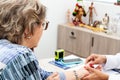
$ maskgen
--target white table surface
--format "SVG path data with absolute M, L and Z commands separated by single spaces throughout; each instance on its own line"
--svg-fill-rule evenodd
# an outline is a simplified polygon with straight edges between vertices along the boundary
M 54 58 L 45 58 L 45 59 L 41 59 L 41 60 L 39 60 L 40 67 L 43 69 L 47 71 L 52 71 L 53 72 L 65 71 L 64 69 L 60 68 L 47 62 L 54 60 Z M 84 58 L 81 58 L 83 60 L 83 63 L 79 64 L 76 66 L 66 70 L 76 70 L 76 69 L 80 69 L 81 67 L 84 66 L 85 63 L 84 63 L 85 62 L 85 59 Z M 116 75 L 120 73 L 119 73 L 110 70 L 109 71 L 105 71 L 103 70 L 103 72 L 109 74 L 110 76 L 111 74 L 116 74 Z M 71 55 L 65 57 L 65 59 L 75 58 L 79 56 Z M 79 57 L 80 58 L 80 57 Z
M 47 62 L 54 60 L 54 58 L 45 58 L 47 59 L 43 59 L 39 60 L 40 67 L 45 70 L 50 71 L 64 71 L 64 69 L 58 67 Z M 84 66 L 84 63 L 85 59 L 84 58 L 80 58 L 83 60 L 83 63 L 81 63 L 76 66 L 69 69 L 66 70 L 73 70 L 78 69 L 83 66 Z M 66 56 L 65 59 L 75 58 L 79 56 L 72 55 L 68 55 L 70 56 Z

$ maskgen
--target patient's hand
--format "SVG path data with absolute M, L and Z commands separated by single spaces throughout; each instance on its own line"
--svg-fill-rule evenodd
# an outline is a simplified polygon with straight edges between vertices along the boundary
M 54 72 L 54 73 L 50 75 L 47 79 L 48 80 L 60 80 L 60 77 L 58 73 L 56 72 Z
M 87 69 L 85 68 L 88 67 L 99 70 L 100 72 L 102 70 L 102 66 L 100 65 L 94 65 L 90 62 L 88 63 L 84 66 L 80 68 L 80 70 L 79 74 L 78 74 L 81 79 L 89 75 L 90 74 L 92 73 Z
M 93 68 L 92 68 L 88 66 L 84 67 L 87 69 L 85 70 L 88 70 L 90 74 L 83 77 L 82 80 L 108 80 L 108 78 L 109 76 L 98 69 L 96 68 L 97 69 Z
M 93 65 L 90 61 L 89 63 L 84 66 L 84 68 L 90 73 L 88 74 L 83 77 L 82 76 L 82 80 L 108 80 L 108 75 L 104 73 L 100 70 L 102 70 L 102 65 Z

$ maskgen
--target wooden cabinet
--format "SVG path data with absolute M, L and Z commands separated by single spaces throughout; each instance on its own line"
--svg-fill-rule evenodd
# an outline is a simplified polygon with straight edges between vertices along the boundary
M 65 50 L 66 54 L 75 54 L 82 57 L 86 57 L 90 55 L 91 53 L 104 54 L 115 54 L 120 51 L 120 39 L 115 37 L 115 38 L 105 34 L 106 33 L 102 33 L 94 32 L 92 31 L 84 28 L 78 27 L 72 27 L 65 25 L 59 25 L 58 28 L 58 33 L 57 44 L 57 48 L 59 49 L 61 48 Z
M 91 43 L 90 45 L 89 43 L 91 42 L 91 34 L 90 34 L 87 32 L 80 30 L 79 30 L 76 28 L 67 26 L 59 25 L 58 28 L 58 36 L 57 41 L 58 39 L 57 43 L 58 41 L 57 48 L 60 49 L 61 48 L 65 50 L 66 54 L 71 54 L 71 53 L 75 54 L 79 56 L 86 57 L 88 56 L 90 51 L 89 52 L 90 48 Z
M 80 30 L 76 29 L 75 28 L 73 32 L 75 36 L 75 40 L 74 38 L 73 41 L 72 52 L 77 55 L 84 57 L 88 56 L 90 51 L 89 52 L 90 48 L 91 43 L 90 45 L 89 43 L 91 42 L 91 34 L 90 34 L 87 32 Z M 73 35 L 69 36 L 72 37 L 72 36 Z M 66 46 L 67 48 L 67 45 Z
M 93 33 L 92 36 L 92 43 L 93 43 L 91 47 L 91 53 L 104 54 L 115 54 L 119 52 L 120 52 L 120 38 L 108 35 L 104 34 L 101 35 Z
M 107 48 L 108 43 L 107 38 L 103 37 L 105 36 L 101 36 L 95 35 L 93 33 L 92 38 L 92 40 L 91 53 L 103 54 L 106 54 L 108 50 L 108 46 Z M 102 52 L 103 53 L 101 53 L 101 52 Z

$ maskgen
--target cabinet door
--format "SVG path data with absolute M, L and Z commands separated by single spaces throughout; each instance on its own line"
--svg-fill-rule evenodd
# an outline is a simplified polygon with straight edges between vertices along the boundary
M 62 48 L 67 52 L 75 54 L 79 56 L 86 57 L 88 56 L 90 51 L 89 52 L 90 48 L 91 44 L 90 45 L 91 39 L 91 34 L 90 34 L 79 29 L 74 27 L 75 28 L 71 27 L 68 27 L 60 25 L 58 27 L 58 43 L 57 48 Z
M 73 42 L 76 38 L 76 37 L 73 31 L 73 28 L 61 25 L 59 25 L 58 28 L 58 34 L 57 38 L 58 36 L 57 41 L 57 48 L 60 49 L 61 48 L 65 50 L 65 54 L 67 54 L 65 55 L 73 53 Z
M 114 39 L 108 39 L 108 44 L 109 42 L 108 47 L 109 47 L 108 50 L 108 54 L 115 54 L 119 52 L 120 52 L 120 40 Z
M 91 41 L 91 34 L 85 31 L 83 31 L 79 29 L 76 29 L 73 31 L 76 37 L 77 38 L 73 40 L 73 50 L 74 54 L 75 54 L 82 57 L 88 57 L 90 53 Z
M 115 53 L 120 52 L 120 40 L 113 39 L 111 38 L 98 35 L 94 35 L 93 33 L 92 40 L 91 53 L 104 54 L 117 54 Z
M 107 38 L 102 36 L 96 35 L 93 34 L 91 40 L 92 38 L 91 45 L 92 45 L 91 48 L 91 53 L 103 54 L 107 54 L 108 50 L 108 39 Z

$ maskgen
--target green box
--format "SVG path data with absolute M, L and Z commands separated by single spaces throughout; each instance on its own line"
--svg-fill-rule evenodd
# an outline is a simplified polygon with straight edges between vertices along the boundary
M 55 51 L 55 61 L 63 60 L 65 54 L 64 53 L 64 49 L 59 49 Z

